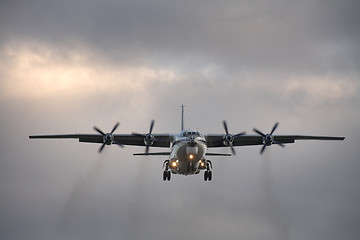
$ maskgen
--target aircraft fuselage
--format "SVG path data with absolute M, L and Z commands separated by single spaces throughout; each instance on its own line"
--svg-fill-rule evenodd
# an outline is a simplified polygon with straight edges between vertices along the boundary
M 206 169 L 206 161 L 205 156 L 207 149 L 206 139 L 199 132 L 192 130 L 185 130 L 178 135 L 173 143 L 169 160 L 169 169 L 172 173 L 176 174 L 187 175 L 198 174 L 201 169 Z

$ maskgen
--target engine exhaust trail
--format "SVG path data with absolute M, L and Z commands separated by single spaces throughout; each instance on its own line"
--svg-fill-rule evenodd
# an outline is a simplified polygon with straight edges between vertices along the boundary
M 145 237 L 140 235 L 138 229 L 141 229 L 144 221 L 144 213 L 146 213 L 146 190 L 147 180 L 150 176 L 147 170 L 143 171 L 141 169 L 150 169 L 150 167 L 148 159 L 144 160 L 138 158 L 138 165 L 135 169 L 133 185 L 130 189 L 133 189 L 130 193 L 131 199 L 131 205 L 128 213 L 126 225 L 126 239 L 135 240 Z
M 266 151 L 261 163 L 261 179 L 263 191 L 263 200 L 264 212 L 265 216 L 271 225 L 273 225 L 276 236 L 276 239 L 281 240 L 289 240 L 289 227 L 287 221 L 286 216 L 279 206 L 279 205 L 274 196 L 273 179 L 273 175 L 271 165 L 272 158 L 271 151 Z
M 73 185 L 71 189 L 67 199 L 61 211 L 60 216 L 59 222 L 57 230 L 60 234 L 67 234 L 72 232 L 74 223 L 76 226 L 76 223 L 78 216 L 77 212 L 83 199 L 86 198 L 86 194 L 93 186 L 95 182 L 101 174 L 106 165 L 105 158 L 104 154 L 98 154 L 95 162 L 91 169 L 90 168 L 86 175 L 77 180 Z

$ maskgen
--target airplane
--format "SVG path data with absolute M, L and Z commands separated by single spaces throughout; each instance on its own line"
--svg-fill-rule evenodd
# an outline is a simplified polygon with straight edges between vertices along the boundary
M 184 105 L 182 105 L 181 120 L 181 131 L 177 134 L 152 134 L 155 121 L 151 121 L 149 132 L 144 134 L 135 133 L 129 134 L 114 134 L 120 123 L 116 123 L 111 132 L 105 133 L 95 126 L 94 129 L 99 134 L 72 134 L 50 135 L 37 135 L 29 136 L 30 139 L 79 139 L 79 142 L 102 144 L 97 152 L 101 153 L 106 145 L 110 145 L 114 144 L 124 148 L 124 145 L 145 146 L 145 152 L 141 153 L 134 153 L 133 156 L 168 156 L 163 165 L 163 181 L 170 181 L 171 174 L 186 175 L 191 175 L 198 174 L 204 170 L 204 181 L 212 181 L 212 162 L 206 156 L 229 156 L 236 155 L 234 147 L 238 146 L 261 145 L 260 154 L 263 154 L 266 148 L 274 144 L 285 148 L 285 144 L 295 143 L 295 140 L 344 140 L 346 137 L 318 136 L 294 135 L 273 135 L 279 124 L 277 121 L 270 132 L 266 134 L 255 128 L 252 130 L 257 134 L 247 134 L 243 132 L 233 135 L 229 133 L 227 123 L 224 119 L 223 125 L 226 134 L 210 134 L 202 135 L 199 131 L 191 129 L 184 130 Z M 211 148 L 218 148 L 221 147 L 230 147 L 232 154 L 207 152 Z M 164 152 L 149 152 L 150 147 L 155 147 L 168 148 L 171 150 Z

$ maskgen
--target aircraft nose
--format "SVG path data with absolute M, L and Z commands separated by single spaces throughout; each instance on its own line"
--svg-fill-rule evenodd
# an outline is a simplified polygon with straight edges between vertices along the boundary
M 192 137 L 188 137 L 188 145 L 192 147 L 196 146 L 196 144 L 195 137 L 191 136 Z
M 187 148 L 186 146 L 186 151 L 187 155 L 197 155 L 199 150 L 198 147 L 192 147 L 188 146 Z

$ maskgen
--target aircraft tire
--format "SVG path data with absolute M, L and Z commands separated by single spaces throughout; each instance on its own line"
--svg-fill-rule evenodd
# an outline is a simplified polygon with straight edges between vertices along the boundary
M 167 171 L 164 171 L 163 174 L 163 181 L 166 181 L 167 179 Z
M 212 179 L 212 171 L 209 171 L 208 176 L 208 181 L 211 181 Z
M 170 181 L 171 177 L 171 172 L 169 171 L 167 171 L 167 180 Z
M 208 171 L 205 171 L 204 174 L 204 181 L 207 181 L 208 179 Z

